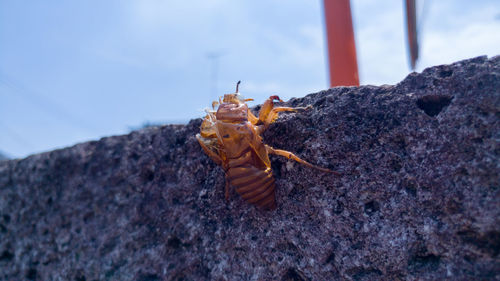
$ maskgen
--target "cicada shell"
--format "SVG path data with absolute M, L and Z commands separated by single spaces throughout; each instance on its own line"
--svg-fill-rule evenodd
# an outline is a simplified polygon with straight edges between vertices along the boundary
M 213 110 L 208 110 L 200 129 L 200 133 L 196 137 L 204 151 L 216 164 L 221 165 L 225 172 L 226 183 L 225 188 L 225 198 L 229 199 L 229 189 L 232 185 L 238 194 L 246 201 L 264 209 L 276 209 L 275 182 L 268 154 L 274 154 L 283 156 L 315 169 L 330 173 L 337 173 L 328 169 L 316 166 L 305 161 L 288 151 L 275 149 L 263 143 L 261 135 L 278 116 L 279 112 L 294 111 L 306 108 L 274 107 L 274 101 L 281 101 L 278 96 L 271 96 L 264 103 L 257 117 L 250 111 L 246 102 L 252 99 L 242 99 L 238 92 L 239 81 L 236 87 L 236 92 L 232 94 L 227 94 L 212 105 Z

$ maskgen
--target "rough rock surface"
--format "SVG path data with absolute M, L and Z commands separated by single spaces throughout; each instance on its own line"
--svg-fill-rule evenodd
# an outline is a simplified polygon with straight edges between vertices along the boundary
M 395 86 L 338 87 L 289 101 L 292 106 L 314 105 L 305 112 L 283 114 L 264 135 L 265 141 L 272 146 L 293 151 L 310 162 L 344 172 L 341 177 L 319 172 L 272 155 L 273 168 L 277 181 L 278 208 L 274 211 L 261 211 L 245 203 L 233 192 L 230 203 L 225 203 L 223 171 L 204 154 L 194 138 L 201 122 L 198 118 L 185 125 L 155 127 L 20 159 L 0 162 L 0 280 L 36 279 L 41 280 L 318 280 L 500 280 L 500 93 L 500 57 L 480 57 L 452 64 L 434 67 L 412 74 Z

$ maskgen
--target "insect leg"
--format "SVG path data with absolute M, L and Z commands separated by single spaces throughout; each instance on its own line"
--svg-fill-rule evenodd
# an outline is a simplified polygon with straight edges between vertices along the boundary
M 274 107 L 274 102 L 275 100 L 280 101 L 282 100 L 277 96 L 271 96 L 264 102 L 259 113 L 259 122 L 263 124 L 267 129 L 267 127 L 272 121 L 271 122 L 267 122 L 269 116 Z
M 300 110 L 304 110 L 310 108 L 310 106 L 306 107 L 298 107 L 294 108 L 290 107 L 274 107 L 274 102 L 275 100 L 283 102 L 282 101 L 278 96 L 272 96 L 267 100 L 265 101 L 260 111 L 259 116 L 259 120 L 264 126 L 266 128 L 273 122 L 277 119 L 279 111 L 280 112 L 290 111 L 294 112 Z
M 275 149 L 270 146 L 266 145 L 266 149 L 268 153 L 277 155 L 285 157 L 296 161 L 300 163 L 309 167 L 317 169 L 324 172 L 331 173 L 341 176 L 339 175 L 341 174 L 335 171 L 317 166 L 310 163 L 300 158 L 291 152 L 283 150 L 277 149 Z
M 284 112 L 288 111 L 295 112 L 299 109 L 303 109 L 304 108 L 300 108 L 282 107 L 278 107 L 274 108 L 270 111 L 265 120 L 263 120 L 264 125 L 267 127 L 277 119 L 279 111 L 280 112 Z
M 259 119 L 260 118 L 257 118 L 249 109 L 248 111 L 248 122 L 249 120 L 251 124 L 256 125 L 258 123 Z
M 218 165 L 222 165 L 223 162 L 220 156 L 218 155 L 207 146 L 202 139 L 202 138 L 199 133 L 198 135 L 197 133 L 196 137 L 201 146 L 207 155 Z

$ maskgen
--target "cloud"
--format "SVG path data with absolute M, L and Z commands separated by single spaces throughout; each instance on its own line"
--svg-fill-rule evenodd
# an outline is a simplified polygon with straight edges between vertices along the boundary
M 383 84 L 397 83 L 407 73 L 406 60 L 406 55 L 404 47 L 404 34 L 402 8 L 401 0 L 396 3 L 392 2 L 382 2 L 378 1 L 374 2 L 356 1 L 353 8 L 356 44 L 357 44 L 358 62 L 361 84 L 374 84 L 378 85 Z
M 492 56 L 500 53 L 500 22 L 494 18 L 500 13 L 500 8 L 495 1 L 458 1 L 445 0 L 441 1 L 424 1 L 422 6 L 417 7 L 417 18 L 424 21 L 419 23 L 420 57 L 417 63 L 417 71 L 423 70 L 423 68 L 439 64 L 450 63 L 459 60 L 486 54 Z M 402 2 L 360 1 L 353 1 L 353 9 L 360 76 L 362 84 L 395 84 L 405 77 L 410 71 L 408 66 L 404 12 Z
M 315 88 L 312 86 L 303 85 L 299 87 L 287 83 L 272 81 L 247 81 L 242 87 L 242 93 L 245 97 L 254 99 L 256 103 L 261 103 L 271 95 L 277 95 L 285 101 L 293 97 L 298 97 L 302 96 L 306 93 L 311 93 L 322 89 Z
M 149 30 L 154 32 L 166 26 L 173 29 L 202 29 L 206 27 L 198 24 L 201 22 L 207 22 L 209 19 L 225 13 L 223 12 L 231 7 L 231 1 L 223 0 L 210 0 L 206 1 L 200 0 L 194 0 L 187 3 L 181 0 L 173 0 L 169 1 L 157 0 L 144 0 L 142 1 L 134 1 L 130 2 L 129 11 L 136 24 L 143 28 L 141 32 Z
M 483 5 L 478 5 L 472 9 L 465 7 L 461 10 L 451 10 L 449 6 L 443 5 L 445 3 L 439 3 L 430 9 L 429 20 L 423 28 L 421 36 L 421 56 L 420 69 L 434 65 L 440 64 L 451 63 L 455 61 L 481 55 L 487 55 L 492 56 L 500 54 L 500 21 L 495 20 L 495 15 L 500 12 L 500 8 L 489 3 L 483 3 Z
M 500 22 L 490 22 L 488 23 L 473 23 L 464 27 L 463 29 L 444 32 L 434 32 L 430 31 L 426 36 L 426 41 L 424 41 L 422 51 L 422 65 L 429 66 L 440 64 L 451 63 L 455 61 L 481 55 L 487 55 L 492 56 L 500 54 L 500 36 L 495 36 L 500 30 Z
M 120 133 L 130 125 L 142 123 L 146 120 L 186 119 L 199 116 L 197 109 L 207 107 L 213 99 L 213 68 L 207 54 L 217 52 L 224 54 L 218 60 L 217 96 L 233 91 L 235 81 L 242 80 L 241 92 L 260 103 L 274 93 L 285 99 L 327 88 L 327 73 L 322 2 L 305 0 L 232 1 L 228 0 L 194 0 L 189 2 L 178 0 L 142 0 L 138 1 L 108 1 L 97 11 L 90 5 L 68 3 L 64 5 L 40 5 L 27 10 L 22 5 L 10 10 L 3 21 L 12 23 L 4 27 L 11 32 L 1 33 L 3 59 L 2 66 L 24 82 L 63 104 L 69 112 L 78 112 L 78 116 L 88 116 L 88 122 L 108 134 Z M 427 13 L 421 35 L 421 59 L 417 69 L 483 54 L 493 55 L 498 54 L 500 44 L 498 33 L 500 8 L 495 0 L 470 1 L 460 0 L 427 1 Z M 352 5 L 360 75 L 362 84 L 395 84 L 408 74 L 402 1 L 352 0 Z M 48 149 L 56 145 L 84 140 L 80 136 L 46 134 L 36 142 Z M 12 124 L 27 139 L 33 138 L 37 131 L 15 120 Z M 61 122 L 48 121 L 43 125 L 46 130 L 69 131 Z M 29 151 L 18 148 L 11 148 L 0 141 L 0 146 L 13 155 L 26 155 Z M 5 115 L 18 116 L 11 100 L 5 100 Z M 29 116 L 40 119 L 36 110 Z M 43 46 L 27 51 L 26 46 Z

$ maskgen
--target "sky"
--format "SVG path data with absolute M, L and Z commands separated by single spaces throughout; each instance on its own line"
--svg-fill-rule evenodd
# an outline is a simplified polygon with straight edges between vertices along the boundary
M 298 0 L 235 1 L 231 0 L 158 0 L 56 1 L 0 0 L 0 152 L 14 158 L 22 157 L 112 135 L 124 134 L 147 123 L 159 124 L 180 123 L 203 116 L 203 110 L 219 96 L 234 91 L 236 81 L 241 80 L 240 92 L 246 97 L 255 99 L 255 104 L 261 103 L 271 95 L 278 95 L 283 99 L 302 96 L 328 88 L 327 59 L 322 1 Z M 500 54 L 500 6 L 496 0 L 417 0 L 417 17 L 419 22 L 420 57 L 416 71 L 435 65 L 444 64 L 481 55 L 495 56 Z M 351 0 L 360 79 L 362 85 L 396 84 L 410 73 L 407 53 L 403 1 Z

